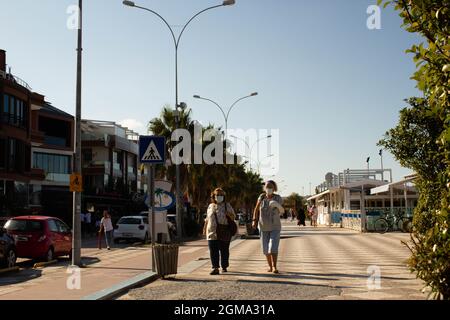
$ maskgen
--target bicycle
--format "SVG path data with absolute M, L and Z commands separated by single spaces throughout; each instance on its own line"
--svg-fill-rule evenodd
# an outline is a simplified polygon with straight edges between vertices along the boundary
M 374 230 L 383 234 L 389 231 L 400 230 L 407 233 L 411 232 L 412 228 L 412 219 L 408 217 L 405 217 L 403 213 L 397 213 L 399 212 L 393 214 L 389 214 L 379 218 L 374 222 Z

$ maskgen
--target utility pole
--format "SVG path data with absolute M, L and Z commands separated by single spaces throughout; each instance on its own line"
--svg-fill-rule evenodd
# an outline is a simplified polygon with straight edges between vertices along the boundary
M 77 73 L 76 96 L 76 124 L 75 122 L 76 130 L 75 134 L 76 140 L 75 152 L 74 159 L 75 157 L 74 169 L 75 173 L 81 175 L 81 111 L 82 77 L 82 0 L 79 0 L 78 38 L 77 53 Z M 73 192 L 73 224 L 72 247 L 72 265 L 81 266 L 81 192 Z
M 383 160 L 383 151 L 384 150 L 380 149 L 379 153 L 381 161 L 381 169 L 382 181 L 384 181 L 384 175 Z

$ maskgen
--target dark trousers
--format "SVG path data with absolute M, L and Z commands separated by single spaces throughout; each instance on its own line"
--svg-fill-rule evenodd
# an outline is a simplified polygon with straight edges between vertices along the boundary
M 229 253 L 230 241 L 213 240 L 209 240 L 208 243 L 212 265 L 213 270 L 214 269 L 218 269 L 220 268 L 219 261 L 220 260 L 221 267 L 224 268 L 228 268 L 229 266 Z

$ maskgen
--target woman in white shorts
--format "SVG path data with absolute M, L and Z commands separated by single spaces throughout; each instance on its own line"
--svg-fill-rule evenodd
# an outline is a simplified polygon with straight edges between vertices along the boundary
M 279 273 L 277 266 L 278 249 L 280 241 L 281 226 L 280 215 L 284 213 L 284 210 L 282 206 L 282 198 L 280 195 L 273 193 L 277 191 L 277 184 L 271 180 L 266 182 L 265 187 L 265 192 L 259 196 L 253 215 L 253 228 L 259 228 L 261 242 L 264 255 L 266 256 L 269 267 L 268 272 Z

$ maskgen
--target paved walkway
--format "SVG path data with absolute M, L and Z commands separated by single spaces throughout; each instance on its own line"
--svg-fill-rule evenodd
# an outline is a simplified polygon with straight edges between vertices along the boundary
M 261 252 L 259 240 L 241 240 L 231 251 L 231 258 L 229 272 L 218 276 L 209 276 L 210 264 L 208 260 L 179 275 L 173 280 L 159 280 L 142 288 L 133 290 L 120 299 L 237 299 L 295 299 L 425 299 L 426 295 L 421 293 L 422 283 L 409 272 L 406 263 L 410 251 L 400 242 L 409 240 L 409 235 L 400 233 L 374 234 L 364 234 L 337 228 L 323 228 L 297 227 L 295 223 L 284 222 L 279 260 L 280 275 L 268 273 L 265 258 Z M 373 287 L 367 287 L 371 265 L 374 271 L 380 270 L 380 288 L 376 290 L 377 282 L 369 282 Z
M 0 300 L 26 300 L 30 299 L 59 300 L 79 299 L 86 296 L 107 288 L 151 270 L 151 246 L 147 246 L 128 244 L 115 245 L 111 251 L 96 249 L 96 240 L 83 241 L 82 257 L 84 262 L 88 264 L 87 268 L 81 269 L 81 290 L 69 290 L 66 283 L 69 275 L 67 271 L 70 261 L 66 258 L 61 258 L 57 264 L 38 269 L 32 269 L 33 262 L 23 260 L 19 264 L 21 268 L 20 272 L 0 275 Z M 205 255 L 208 249 L 206 240 L 199 240 L 185 243 L 180 249 L 179 262 L 180 267 Z

